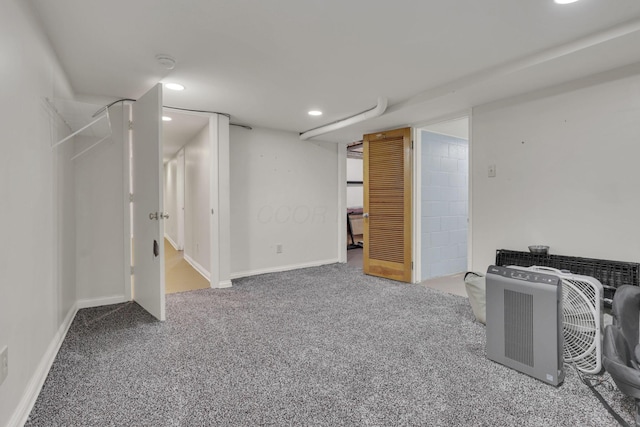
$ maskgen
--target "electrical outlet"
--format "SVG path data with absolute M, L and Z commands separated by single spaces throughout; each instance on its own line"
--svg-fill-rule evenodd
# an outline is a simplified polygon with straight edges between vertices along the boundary
M 0 352 L 0 384 L 2 384 L 8 375 L 8 346 L 5 345 Z
M 281 253 L 283 252 L 283 245 L 281 244 L 277 244 L 276 247 L 276 253 L 280 254 Z
M 488 169 L 488 177 L 496 177 L 496 165 L 490 165 Z

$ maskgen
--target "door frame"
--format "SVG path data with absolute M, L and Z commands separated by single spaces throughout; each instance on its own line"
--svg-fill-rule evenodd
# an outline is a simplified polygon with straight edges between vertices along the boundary
M 123 227 L 124 237 L 124 261 L 123 265 L 124 275 L 124 296 L 128 302 L 133 300 L 132 278 L 133 272 L 133 254 L 132 250 L 133 232 L 133 216 L 132 211 L 133 207 L 131 195 L 133 191 L 131 175 L 132 171 L 132 130 L 129 124 L 132 120 L 132 102 L 126 100 L 122 105 L 123 114 L 122 123 L 122 137 L 127 149 L 123 149 L 123 192 L 124 222 L 125 226 Z
M 412 273 L 412 283 L 421 283 L 421 261 L 422 257 L 421 244 L 422 229 L 421 224 L 421 216 L 422 212 L 420 200 L 422 188 L 422 175 L 421 160 L 422 150 L 420 129 L 435 124 L 467 117 L 469 130 L 468 134 L 469 150 L 468 202 L 468 216 L 469 220 L 468 227 L 467 250 L 467 270 L 472 270 L 473 264 L 472 238 L 473 234 L 472 196 L 473 188 L 472 182 L 473 172 L 472 152 L 473 148 L 472 119 L 472 108 L 460 111 L 433 119 L 415 123 L 408 126 L 412 128 L 412 138 L 414 142 L 412 173 L 413 186 L 412 195 L 412 222 L 414 237 L 418 236 L 421 238 L 414 238 L 412 242 L 412 259 L 414 266 Z M 338 206 L 339 212 L 346 211 L 346 144 L 338 143 L 338 167 L 339 177 Z M 338 250 L 339 262 L 347 263 L 346 246 L 343 242 L 346 238 L 346 221 L 345 216 L 341 212 L 338 217 L 343 219 L 338 222 Z
M 209 222 L 210 232 L 210 263 L 209 280 L 211 288 L 226 288 L 232 286 L 230 275 L 230 244 L 231 240 L 230 231 L 230 155 L 229 118 L 223 114 L 201 112 L 165 107 L 162 109 L 183 115 L 193 115 L 208 118 L 208 133 L 210 156 L 209 208 L 211 213 Z M 184 211 L 182 217 L 182 245 L 184 249 Z M 184 147 L 180 149 L 183 153 L 182 161 L 185 162 Z M 186 163 L 183 168 L 186 175 Z M 183 186 L 187 180 L 183 179 Z M 183 197 L 186 192 L 183 188 Z M 180 221 L 180 214 L 177 219 Z
M 422 211 L 421 197 L 422 191 L 422 147 L 421 130 L 426 127 L 441 123 L 464 118 L 468 119 L 469 168 L 468 177 L 468 219 L 467 242 L 467 271 L 471 271 L 473 266 L 472 259 L 472 187 L 472 118 L 472 109 L 461 111 L 431 120 L 412 125 L 412 129 L 414 134 L 414 166 L 413 173 L 414 191 L 413 216 L 414 234 L 420 238 L 414 239 L 414 262 L 413 279 L 414 283 L 420 283 L 422 275 L 421 273 L 422 267 L 422 223 L 421 219 Z
M 415 232 L 413 228 L 415 221 L 415 165 L 414 140 L 415 128 L 408 126 L 402 128 L 388 129 L 363 135 L 363 180 L 364 200 L 363 207 L 365 211 L 364 232 L 363 273 L 396 280 L 408 283 L 414 283 L 415 247 Z M 371 153 L 372 143 L 381 143 L 388 148 L 401 137 L 401 147 L 403 186 L 402 192 L 403 202 L 403 227 L 402 234 L 404 238 L 402 248 L 403 253 L 402 262 L 396 261 L 382 260 L 371 258 L 371 240 L 369 212 L 372 212 L 370 189 Z M 406 238 L 411 240 L 409 249 L 406 244 Z M 408 249 L 411 257 L 406 257 Z M 390 165 L 386 161 L 384 165 Z M 410 214 L 410 218 L 405 217 Z
M 230 166 L 229 147 L 229 118 L 220 114 L 205 113 L 177 110 L 181 114 L 191 114 L 209 117 L 209 142 L 212 155 L 211 168 L 217 167 L 219 174 L 211 174 L 210 199 L 211 208 L 218 215 L 211 215 L 210 229 L 211 235 L 211 258 L 210 287 L 215 288 L 224 288 L 232 286 L 230 275 L 230 191 L 229 170 Z M 124 221 L 125 225 L 124 230 L 124 295 L 128 301 L 133 301 L 132 284 L 132 218 L 132 203 L 129 195 L 133 192 L 131 179 L 132 167 L 132 130 L 127 126 L 122 126 L 123 136 L 128 148 L 123 151 L 124 174 L 123 179 Z M 124 124 L 132 120 L 132 102 L 123 103 Z M 223 128 L 226 121 L 226 132 L 218 132 Z M 181 242 L 184 248 L 184 230 Z M 212 127 L 216 129 L 216 135 L 212 131 Z M 215 234 L 214 231 L 223 230 Z

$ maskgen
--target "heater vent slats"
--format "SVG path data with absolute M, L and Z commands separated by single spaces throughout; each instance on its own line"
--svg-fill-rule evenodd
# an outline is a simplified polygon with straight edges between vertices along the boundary
M 505 289 L 504 294 L 505 307 L 504 320 L 505 342 L 505 357 L 506 357 L 532 367 L 534 366 L 533 336 L 534 326 L 533 317 L 533 297 L 532 295 Z

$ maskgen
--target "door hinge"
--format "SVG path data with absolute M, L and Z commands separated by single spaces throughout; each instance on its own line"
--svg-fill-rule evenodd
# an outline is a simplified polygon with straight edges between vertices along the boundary
M 134 200 L 134 196 L 133 193 L 129 193 L 129 201 L 131 204 Z
M 130 274 L 133 275 L 134 275 L 134 266 L 130 266 Z
M 411 149 L 414 149 L 414 142 L 412 139 L 411 144 Z
M 133 130 L 133 121 L 129 121 L 128 124 L 128 128 L 129 130 Z
M 414 268 L 414 262 L 411 262 L 411 270 L 415 269 Z

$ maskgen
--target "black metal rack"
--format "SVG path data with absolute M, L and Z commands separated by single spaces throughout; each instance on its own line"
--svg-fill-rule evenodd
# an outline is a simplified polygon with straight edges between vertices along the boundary
M 496 265 L 501 266 L 513 265 L 527 267 L 535 265 L 555 268 L 562 270 L 567 270 L 574 274 L 590 276 L 599 280 L 603 285 L 605 299 L 612 300 L 616 288 L 623 285 L 629 285 L 640 286 L 640 263 L 635 263 L 595 259 L 558 255 L 542 254 L 500 249 L 496 253 Z

